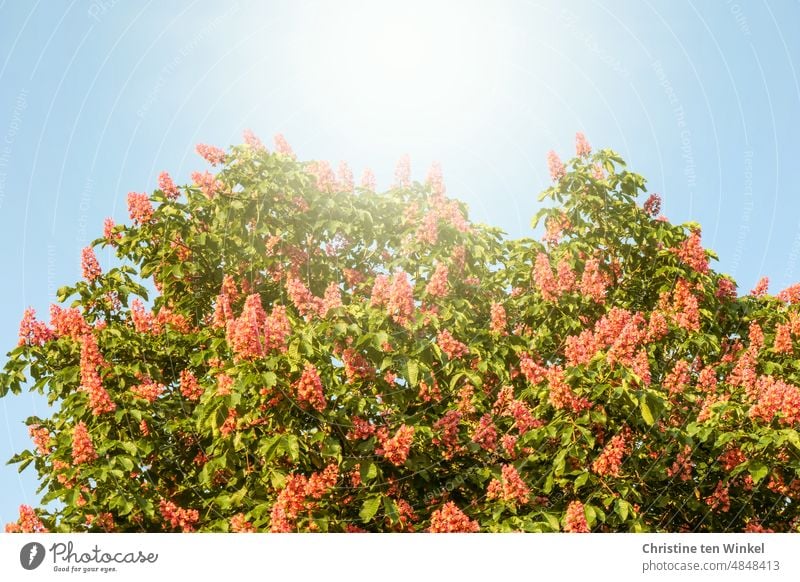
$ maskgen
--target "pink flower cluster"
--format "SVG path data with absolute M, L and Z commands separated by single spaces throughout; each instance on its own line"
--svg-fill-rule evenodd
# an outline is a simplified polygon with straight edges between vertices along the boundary
M 659 195 L 653 192 L 644 203 L 643 208 L 645 213 L 652 217 L 656 217 L 660 213 L 662 201 Z
M 693 465 L 691 461 L 692 449 L 690 445 L 685 445 L 682 451 L 676 455 L 676 459 L 671 466 L 666 469 L 667 476 L 672 477 L 677 477 L 681 479 L 681 481 L 688 481 L 692 478 Z
M 395 170 L 395 187 L 406 188 L 411 185 L 411 175 L 410 158 L 406 153 L 398 160 Z
M 487 499 L 492 500 L 501 500 L 508 503 L 517 503 L 521 505 L 527 503 L 530 495 L 530 489 L 524 482 L 520 476 L 516 468 L 510 464 L 505 464 L 502 468 L 500 480 L 494 478 L 489 484 L 487 490 Z
M 535 285 L 542 294 L 545 301 L 556 301 L 559 296 L 559 285 L 554 275 L 547 255 L 543 253 L 539 253 L 536 258 L 533 273 L 533 277 Z
M 320 499 L 335 486 L 339 476 L 339 469 L 336 463 L 331 463 L 321 472 L 316 472 L 311 474 L 308 479 L 305 490 L 306 496 L 316 500 Z
M 585 398 L 577 396 L 566 382 L 563 369 L 559 366 L 554 366 L 548 369 L 547 376 L 550 388 L 549 397 L 549 403 L 558 409 L 566 409 L 578 413 L 582 412 L 591 406 L 590 402 Z
M 750 345 L 739 357 L 731 372 L 727 377 L 726 381 L 733 386 L 744 387 L 748 395 L 752 396 L 758 380 L 756 369 L 759 349 L 755 345 Z
M 81 337 L 80 376 L 81 384 L 79 388 L 89 394 L 89 405 L 95 416 L 116 410 L 116 406 L 103 386 L 99 371 L 103 367 L 108 366 L 100 352 L 96 339 L 93 334 L 87 333 Z
M 224 187 L 223 183 L 213 174 L 207 171 L 203 172 L 192 172 L 191 177 L 192 181 L 197 185 L 206 197 L 210 200 L 214 198 Z
M 127 197 L 128 210 L 130 218 L 137 224 L 146 224 L 152 219 L 154 211 L 153 207 L 146 193 L 140 193 L 130 192 Z
M 726 471 L 730 471 L 736 467 L 747 461 L 747 457 L 738 446 L 729 446 L 724 453 L 719 456 L 717 460 L 722 464 L 722 468 Z
M 432 276 L 426 287 L 426 292 L 430 295 L 436 297 L 446 297 L 448 293 L 448 279 L 449 271 L 447 266 L 443 263 L 437 263 L 436 267 Z
M 663 312 L 669 316 L 676 325 L 688 331 L 698 331 L 700 327 L 700 318 L 698 301 L 696 296 L 692 292 L 690 284 L 684 279 L 679 279 L 671 293 L 663 293 L 660 298 L 659 303 L 659 307 Z
M 603 346 L 594 332 L 590 329 L 586 329 L 577 335 L 567 337 L 565 341 L 565 355 L 568 366 L 576 366 L 588 364 L 597 353 Z
M 93 248 L 90 246 L 83 248 L 81 254 L 82 260 L 81 258 L 82 276 L 90 283 L 98 279 L 103 274 Z
M 579 157 L 588 157 L 591 153 L 591 147 L 588 141 L 585 136 L 582 132 L 577 132 L 575 137 L 576 155 Z
M 81 421 L 75 427 L 73 431 L 72 444 L 72 454 L 73 464 L 77 466 L 81 464 L 91 463 L 96 460 L 98 456 L 95 450 L 91 437 L 85 424 Z
M 490 308 L 490 331 L 495 334 L 503 335 L 507 335 L 506 326 L 507 328 L 507 316 L 506 311 L 503 305 L 494 301 Z
M 571 223 L 567 215 L 560 211 L 557 215 L 548 217 L 545 223 L 545 227 L 546 231 L 543 240 L 550 245 L 554 245 L 559 242 L 564 232 L 571 228 Z
M 439 509 L 432 513 L 428 530 L 429 533 L 474 533 L 479 531 L 480 527 L 477 521 L 472 520 L 457 507 L 454 502 L 450 501 L 445 504 Z
M 737 296 L 737 286 L 735 282 L 726 277 L 721 277 L 718 281 L 715 296 L 719 299 L 725 300 L 726 299 L 735 299 Z
M 346 436 L 347 440 L 365 440 L 375 434 L 376 430 L 375 426 L 365 419 L 356 416 L 352 418 L 352 427 L 348 432 Z
M 313 364 L 306 362 L 304 366 L 304 370 L 301 376 L 293 386 L 299 401 L 307 404 L 319 412 L 325 409 L 326 403 L 322 382 L 317 370 Z
M 216 396 L 226 396 L 231 394 L 234 383 L 234 379 L 226 374 L 219 374 L 217 377 L 217 385 Z
M 46 455 L 51 452 L 50 441 L 50 432 L 47 428 L 37 424 L 29 425 L 29 434 L 38 451 L 42 455 Z
M 121 233 L 115 231 L 116 225 L 113 219 L 108 217 L 104 219 L 103 226 L 103 236 L 108 244 L 115 245 L 117 240 L 121 239 Z
M 181 370 L 180 377 L 180 393 L 186 398 L 191 401 L 198 401 L 203 394 L 204 390 L 193 373 L 189 370 Z
M 220 433 L 224 438 L 236 431 L 237 427 L 238 411 L 234 408 L 230 408 L 227 415 L 225 419 L 220 427 Z
M 785 426 L 792 426 L 800 422 L 800 389 L 796 386 L 788 384 L 780 380 L 776 380 L 769 376 L 761 377 L 758 387 L 757 401 L 751 408 L 748 414 L 751 419 L 761 420 L 766 423 L 771 423 L 776 415 L 780 414 L 779 423 Z
M 277 133 L 273 139 L 276 153 L 281 154 L 288 157 L 292 159 L 296 158 L 295 154 L 285 138 L 282 133 Z
M 602 304 L 605 302 L 606 295 L 609 284 L 609 276 L 600 270 L 599 260 L 592 258 L 586 261 L 579 285 L 579 290 L 582 295 L 591 299 L 597 303 Z
M 300 279 L 289 276 L 286 283 L 286 288 L 290 299 L 303 317 L 308 319 L 314 316 L 325 317 L 329 310 L 338 308 L 342 306 L 341 291 L 338 285 L 334 282 L 329 283 L 327 287 L 323 298 L 316 297 L 305 285 Z
M 245 359 L 254 359 L 263 357 L 272 351 L 285 352 L 287 348 L 287 339 L 291 331 L 291 326 L 284 306 L 276 305 L 269 316 L 264 312 L 259 294 L 251 294 L 246 299 L 241 315 L 227 323 L 226 334 L 227 341 L 238 357 Z
M 492 419 L 491 415 L 487 413 L 482 416 L 479 420 L 478 425 L 474 431 L 471 440 L 482 447 L 485 450 L 492 452 L 494 451 L 497 445 L 498 433 Z
M 449 199 L 442 195 L 436 195 L 429 198 L 430 208 L 420 219 L 418 206 L 416 202 L 409 204 L 404 213 L 404 223 L 409 224 L 419 223 L 415 233 L 415 238 L 419 241 L 431 245 L 437 242 L 439 235 L 440 222 L 448 225 L 460 232 L 469 232 L 471 228 L 461 207 L 457 200 Z
M 712 510 L 719 510 L 723 512 L 728 512 L 731 506 L 729 492 L 729 486 L 724 484 L 719 480 L 713 493 L 707 497 L 705 499 L 706 504 L 710 506 Z
M 139 333 L 146 333 L 152 331 L 154 321 L 154 317 L 150 311 L 146 310 L 143 303 L 138 298 L 131 301 L 130 313 L 130 317 L 135 330 Z
M 701 243 L 701 236 L 699 231 L 694 231 L 673 251 L 682 262 L 697 272 L 703 274 L 707 274 L 709 270 L 709 264 L 706 252 Z
M 37 515 L 32 507 L 22 504 L 19 508 L 19 518 L 17 522 L 5 525 L 5 533 L 48 533 L 48 529 L 44 525 Z
M 352 192 L 355 186 L 353 172 L 347 163 L 343 161 L 340 161 L 338 167 L 337 176 L 340 189 L 345 192 Z
M 256 533 L 256 530 L 251 521 L 247 521 L 244 513 L 239 513 L 231 517 L 230 522 L 230 531 L 233 533 Z
M 568 505 L 565 515 L 565 520 L 564 531 L 570 533 L 589 533 L 590 531 L 586 518 L 583 504 L 579 501 L 575 500 Z
M 372 170 L 367 168 L 362 172 L 361 183 L 361 187 L 369 191 L 373 192 L 377 189 L 377 184 L 375 176 Z
M 780 300 L 792 305 L 800 303 L 800 283 L 796 283 L 779 292 L 776 296 Z
M 225 163 L 226 155 L 224 150 L 218 147 L 201 143 L 196 146 L 196 152 L 213 166 Z
M 451 360 L 460 358 L 469 353 L 469 349 L 467 345 L 454 338 L 454 336 L 447 330 L 443 330 L 437 334 L 436 343 L 447 356 Z
M 407 273 L 398 270 L 394 275 L 390 283 L 387 277 L 383 275 L 378 275 L 375 280 L 370 301 L 371 305 L 377 307 L 385 305 L 388 313 L 394 321 L 401 325 L 407 325 L 414 311 L 413 289 L 409 281 Z
M 432 444 L 442 448 L 442 457 L 445 459 L 450 459 L 463 449 L 459 443 L 459 425 L 463 415 L 459 410 L 449 410 L 438 420 L 433 425 L 433 429 L 440 433 L 432 439 Z
M 689 363 L 685 360 L 679 360 L 665 378 L 662 385 L 668 390 L 670 397 L 680 393 L 683 393 L 690 383 L 690 368 Z
M 785 324 L 778 324 L 775 329 L 774 350 L 779 353 L 791 354 L 793 351 L 792 326 L 789 322 Z
M 750 295 L 754 297 L 761 297 L 766 295 L 768 291 L 769 283 L 769 277 L 762 277 L 757 283 L 755 287 L 751 290 Z
M 446 190 L 443 177 L 441 165 L 437 162 L 434 162 L 429 169 L 426 179 L 426 183 L 431 189 L 432 194 L 435 196 L 440 197 L 444 196 Z
M 50 322 L 56 337 L 68 337 L 77 341 L 84 335 L 90 332 L 90 327 L 86 322 L 81 313 L 77 308 L 69 308 L 63 309 L 54 304 L 50 306 Z
M 173 529 L 180 529 L 182 532 L 187 533 L 195 531 L 196 526 L 199 521 L 199 512 L 195 509 L 183 509 L 173 502 L 162 499 L 159 504 L 159 510 L 164 521 Z
M 630 433 L 629 429 L 625 428 L 607 442 L 599 457 L 591 464 L 592 471 L 600 476 L 618 477 L 624 456 L 629 452 L 629 443 Z
M 647 341 L 657 341 L 667 336 L 669 332 L 667 319 L 664 314 L 658 311 L 655 311 L 650 314 L 650 318 L 648 322 L 647 337 Z
M 328 161 L 313 161 L 308 163 L 306 168 L 309 174 L 313 176 L 315 180 L 317 190 L 324 193 L 332 193 L 340 190 L 335 174 Z
M 344 365 L 345 375 L 347 379 L 348 383 L 369 379 L 374 376 L 374 368 L 364 356 L 353 348 L 346 348 L 342 353 L 342 361 Z
M 285 487 L 281 490 L 271 511 L 271 531 L 275 533 L 288 533 L 295 530 L 295 521 L 304 509 L 311 509 L 314 505 L 308 503 L 307 498 L 320 499 L 335 486 L 338 476 L 338 468 L 334 463 L 326 467 L 322 473 L 314 473 L 308 478 L 301 474 L 293 474 L 288 476 Z
M 32 346 L 36 345 L 41 346 L 54 337 L 53 331 L 48 327 L 46 323 L 37 320 L 35 310 L 31 307 L 24 309 L 23 317 L 20 323 L 19 330 L 19 340 L 18 345 L 25 345 Z
M 152 403 L 162 394 L 165 388 L 164 385 L 153 381 L 147 378 L 145 381 L 133 387 L 131 391 L 134 396 Z
M 164 171 L 159 174 L 158 181 L 158 188 L 163 192 L 167 199 L 171 200 L 175 200 L 179 197 L 180 193 L 179 189 L 174 182 L 168 172 Z
M 548 167 L 551 179 L 555 182 L 557 182 L 561 179 L 566 176 L 566 169 L 563 163 L 555 152 L 551 150 L 548 152 L 547 159 Z
M 527 353 L 522 353 L 520 356 L 520 371 L 530 384 L 537 385 L 545 380 L 547 373 L 547 368 L 537 362 Z
M 493 406 L 493 411 L 500 416 L 512 417 L 514 420 L 514 425 L 521 435 L 523 435 L 533 428 L 537 428 L 544 425 L 544 421 L 534 417 L 531 409 L 524 401 L 514 398 L 512 386 L 504 386 L 498 393 L 496 400 Z
M 402 466 L 406 461 L 410 451 L 413 441 L 415 430 L 413 426 L 405 425 L 401 425 L 393 436 L 381 438 L 381 447 L 375 450 L 375 454 L 383 456 L 391 463 L 397 466 Z M 379 434 L 379 438 L 383 436 Z
M 243 139 L 246 145 L 253 149 L 267 151 L 261 139 L 249 128 L 243 131 Z
M 271 532 L 276 533 L 288 533 L 293 531 L 294 527 L 293 523 L 303 509 L 305 502 L 305 493 L 307 482 L 307 478 L 303 475 L 291 475 L 287 478 L 285 486 L 280 492 L 276 501 L 271 510 Z

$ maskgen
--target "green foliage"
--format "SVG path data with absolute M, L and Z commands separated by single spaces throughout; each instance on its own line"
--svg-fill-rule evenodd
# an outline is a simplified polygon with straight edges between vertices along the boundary
M 705 266 L 712 253 L 691 248 L 700 239 L 697 225 L 673 225 L 635 203 L 646 184 L 610 149 L 576 158 L 541 198 L 556 202 L 533 219 L 548 226 L 546 240 L 507 240 L 499 229 L 467 222 L 463 206 L 437 192 L 437 182 L 408 184 L 380 194 L 330 179 L 326 166 L 251 146 L 237 146 L 227 155 L 213 196 L 190 184 L 179 199 L 156 189 L 152 219 L 116 227 L 93 245 L 114 248 L 119 266 L 58 290 L 58 300 L 78 310 L 86 329 L 73 331 L 57 321 L 31 332 L 9 355 L 0 379 L 0 396 L 27 387 L 46 395 L 55 408 L 48 418 L 29 418 L 41 441 L 10 461 L 37 470 L 46 502 L 60 501 L 40 516 L 51 531 L 247 531 L 422 531 L 476 521 L 482 531 L 577 531 L 582 527 L 566 509 L 578 501 L 591 531 L 739 531 L 761 527 L 794 532 L 798 526 L 800 367 L 793 351 L 799 317 L 792 294 L 737 297 L 725 289 L 733 282 Z M 76 462 L 76 425 L 86 425 L 97 459 Z M 467 522 L 442 526 L 452 501 Z M 287 337 L 277 334 L 280 306 L 286 306 Z M 105 390 L 114 410 L 99 410 L 94 399 Z M 87 334 L 97 342 L 99 359 L 87 356 Z M 155 398 L 142 397 L 141 385 L 161 387 Z M 407 273 L 412 300 L 403 291 L 397 273 Z M 93 370 L 101 387 L 86 386 Z M 193 378 L 200 387 L 196 398 L 188 388 Z M 313 399 L 319 377 L 323 402 Z

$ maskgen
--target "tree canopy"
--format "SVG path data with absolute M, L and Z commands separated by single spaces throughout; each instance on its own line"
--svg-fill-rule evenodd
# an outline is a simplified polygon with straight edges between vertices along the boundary
M 800 285 L 769 296 L 765 279 L 752 293 L 739 296 L 734 280 L 711 269 L 698 224 L 674 225 L 660 215 L 659 195 L 647 195 L 644 182 L 612 150 L 593 151 L 580 133 L 575 156 L 565 164 L 551 151 L 548 161 L 553 182 L 539 197 L 550 202 L 532 221 L 544 224 L 544 238 L 509 239 L 500 229 L 470 222 L 464 204 L 447 196 L 440 169 L 434 165 L 424 182 L 412 181 L 408 159 L 401 159 L 392 188 L 378 194 L 371 172 L 356 187 L 348 165 L 299 161 L 280 135 L 272 152 L 249 132 L 244 143 L 227 151 L 201 144 L 197 150 L 217 171 L 192 174 L 192 184 L 179 186 L 164 172 L 154 193 L 129 193 L 130 224 L 105 223 L 104 235 L 82 251 L 83 280 L 60 289 L 48 323 L 28 308 L 0 379 L 0 396 L 30 388 L 49 398 L 52 415 L 27 419 L 33 446 L 11 460 L 36 469 L 44 496 L 39 510 L 24 506 L 7 531 L 371 531 L 489 532 L 797 531 L 799 484 L 800 364 L 795 354 L 800 333 Z M 101 266 L 94 249 L 112 248 L 114 263 Z

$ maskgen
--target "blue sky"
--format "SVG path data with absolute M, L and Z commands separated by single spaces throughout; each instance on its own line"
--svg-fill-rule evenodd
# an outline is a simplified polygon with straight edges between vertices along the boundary
M 563 3 L 556 0 L 491 2 L 358 2 L 354 1 L 176 2 L 63 1 L 54 3 L 0 0 L 0 245 L 5 275 L 0 291 L 0 352 L 13 347 L 22 310 L 29 305 L 45 314 L 58 286 L 78 279 L 80 249 L 101 231 L 103 217 L 125 220 L 125 193 L 153 188 L 160 170 L 184 180 L 204 163 L 192 152 L 197 141 L 224 146 L 239 142 L 242 130 L 250 127 L 266 141 L 276 132 L 283 132 L 302 159 L 348 160 L 358 173 L 368 165 L 387 186 L 397 158 L 407 152 L 419 179 L 433 160 L 442 162 L 449 194 L 467 201 L 474 219 L 503 227 L 512 236 L 527 235 L 538 192 L 548 184 L 545 156 L 549 148 L 570 156 L 575 131 L 584 131 L 595 147 L 613 147 L 664 197 L 664 213 L 672 220 L 702 223 L 705 244 L 720 254 L 718 269 L 733 274 L 746 292 L 762 274 L 770 276 L 773 292 L 800 279 L 800 204 L 794 171 L 800 158 L 800 38 L 794 33 L 800 16 L 799 2 L 645 0 L 625 3 L 611 0 Z M 22 420 L 30 414 L 48 414 L 41 398 L 26 395 L 0 400 L 0 460 L 30 445 Z M 36 504 L 34 474 L 0 466 L 0 524 L 16 519 L 19 503 Z

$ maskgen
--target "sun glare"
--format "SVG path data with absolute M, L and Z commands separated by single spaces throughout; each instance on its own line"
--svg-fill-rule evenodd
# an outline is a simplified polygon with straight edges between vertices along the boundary
M 365 123 L 387 123 L 404 124 L 437 121 L 463 125 L 465 116 L 485 114 L 508 63 L 507 38 L 503 31 L 506 21 L 499 6 L 487 3 L 410 0 L 405 2 L 352 2 L 343 8 L 341 2 L 315 5 L 306 22 L 306 38 L 314 38 L 320 54 L 312 56 L 306 52 L 314 49 L 299 47 L 297 58 L 305 65 L 300 78 L 308 91 L 324 97 L 324 106 L 358 119 Z

